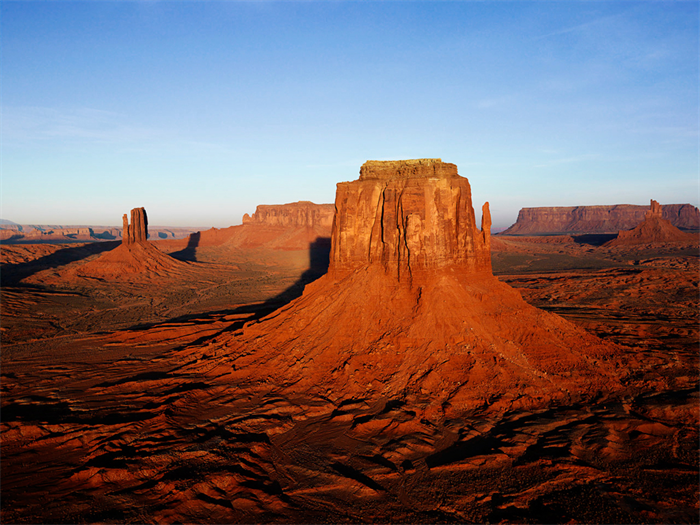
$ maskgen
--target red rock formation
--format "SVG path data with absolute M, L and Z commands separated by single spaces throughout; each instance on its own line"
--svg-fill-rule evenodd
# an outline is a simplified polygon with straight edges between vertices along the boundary
M 645 214 L 645 219 L 662 219 L 662 209 L 660 204 L 656 201 L 652 199 L 650 202 L 650 209 Z
M 367 264 L 381 264 L 386 271 L 396 272 L 398 276 L 450 266 L 490 272 L 490 216 L 487 203 L 484 207 L 484 224 L 489 226 L 481 232 L 476 228 L 474 211 L 471 204 L 471 191 L 467 179 L 458 176 L 456 165 L 444 163 L 439 159 L 422 159 L 413 161 L 367 162 L 361 168 L 359 181 L 338 183 L 335 206 L 337 211 L 332 233 L 331 271 L 338 275 Z
M 143 207 L 139 208 L 131 209 L 131 223 L 130 225 L 126 214 L 123 215 L 123 236 L 122 240 L 123 244 L 129 245 L 135 243 L 142 243 L 147 241 L 148 237 L 148 221 L 145 209 Z
M 501 410 L 593 396 L 619 387 L 619 372 L 607 362 L 620 350 L 555 315 L 530 307 L 515 291 L 492 276 L 489 264 L 489 209 L 485 205 L 481 232 L 476 228 L 468 181 L 456 174 L 456 166 L 436 159 L 365 164 L 357 181 L 338 184 L 329 273 L 306 287 L 304 295 L 261 321 L 219 341 L 232 363 L 232 381 L 267 381 L 281 388 L 331 399 L 418 396 L 425 401 L 426 413 L 452 415 L 475 409 Z
M 305 227 L 323 227 L 330 228 L 335 210 L 332 204 L 317 204 L 307 201 L 302 201 L 298 202 L 281 205 L 259 205 L 252 217 L 247 214 L 243 215 L 242 224 L 260 224 L 270 226 Z
M 657 201 L 651 200 L 650 209 L 645 213 L 645 218 L 639 225 L 632 229 L 627 231 L 620 231 L 617 237 L 604 245 L 610 247 L 626 245 L 672 242 L 692 242 L 698 240 L 698 235 L 683 232 L 677 228 L 669 221 L 663 218 L 662 207 Z
M 308 250 L 311 243 L 316 242 L 319 238 L 326 239 L 330 237 L 335 208 L 333 204 L 317 204 L 307 201 L 277 205 L 259 205 L 253 215 L 245 214 L 242 219 L 242 225 L 221 229 L 214 228 L 193 234 L 185 241 L 178 243 L 167 243 L 172 249 L 190 247 L 203 248 L 217 246 L 225 246 L 232 249 L 264 248 L 274 250 Z
M 531 208 L 524 208 L 520 210 L 516 223 L 502 233 L 504 235 L 512 235 L 590 233 L 612 233 L 633 228 L 643 220 L 648 208 L 644 206 L 628 205 L 608 206 L 547 207 Z M 663 218 L 670 221 L 674 226 L 686 230 L 700 230 L 700 211 L 696 207 L 689 204 L 672 204 L 663 206 Z
M 124 228 L 122 242 L 117 248 L 105 253 L 96 259 L 63 272 L 56 277 L 58 281 L 77 278 L 123 280 L 146 280 L 156 277 L 162 277 L 187 266 L 187 263 L 179 261 L 163 253 L 147 241 L 147 216 L 144 208 L 136 208 L 131 211 L 131 224 L 128 223 L 127 214 L 123 215 Z

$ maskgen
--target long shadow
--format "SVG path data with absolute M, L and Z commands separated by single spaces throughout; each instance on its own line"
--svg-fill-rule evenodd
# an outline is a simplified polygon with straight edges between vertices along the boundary
M 309 244 L 309 267 L 294 284 L 279 294 L 265 301 L 264 305 L 269 306 L 275 306 L 275 309 L 284 305 L 301 296 L 306 285 L 314 281 L 327 273 L 329 265 L 330 247 L 330 238 L 320 237 Z
M 188 242 L 187 246 L 183 249 L 176 252 L 171 253 L 170 256 L 176 259 L 183 261 L 189 261 L 196 262 L 196 250 L 199 244 L 201 236 L 201 232 L 198 231 L 189 235 Z
M 218 333 L 211 336 L 206 336 L 189 344 L 200 344 L 207 340 L 215 337 L 222 333 L 238 330 L 245 324 L 254 321 L 258 321 L 302 295 L 305 286 L 326 274 L 329 266 L 330 246 L 330 238 L 320 237 L 309 244 L 309 267 L 299 278 L 296 282 L 282 292 L 260 303 L 244 305 L 237 308 L 197 314 L 189 314 L 154 323 L 141 324 L 130 327 L 129 330 L 145 331 L 154 327 L 169 324 L 176 324 L 188 322 L 193 322 L 197 324 L 206 324 L 214 321 L 224 316 L 247 314 L 252 314 L 244 319 L 233 323 Z
M 120 245 L 122 241 L 109 241 L 107 242 L 96 242 L 77 247 L 64 248 L 53 253 L 39 258 L 35 260 L 16 264 L 3 265 L 0 275 L 0 286 L 15 286 L 19 284 L 22 279 L 44 270 L 62 266 L 114 249 Z
M 596 233 L 592 234 L 581 234 L 572 236 L 575 243 L 593 246 L 600 246 L 613 239 L 617 237 L 618 234 L 614 233 L 610 234 L 610 233 L 603 234 L 605 233 Z

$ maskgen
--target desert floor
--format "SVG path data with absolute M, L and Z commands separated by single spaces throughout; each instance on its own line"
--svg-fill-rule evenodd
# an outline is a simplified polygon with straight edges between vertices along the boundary
M 277 385 L 253 380 L 233 383 L 217 365 L 218 338 L 268 314 L 301 294 L 304 285 L 325 273 L 328 251 L 232 250 L 224 246 L 188 249 L 175 242 L 154 242 L 156 246 L 184 262 L 176 270 L 113 280 L 65 277 L 116 244 L 2 245 L 2 361 L 0 429 L 2 438 L 2 522 L 69 523 L 94 522 L 500 522 L 695 523 L 699 520 L 698 454 L 699 364 L 698 245 L 670 244 L 606 249 L 604 236 L 582 235 L 573 237 L 494 237 L 493 268 L 499 279 L 520 290 L 527 302 L 556 313 L 642 357 L 621 396 L 568 406 L 550 405 L 537 410 L 493 414 L 485 407 L 451 419 L 421 418 L 429 395 L 391 399 L 348 398 L 336 404 L 325 398 L 283 395 Z

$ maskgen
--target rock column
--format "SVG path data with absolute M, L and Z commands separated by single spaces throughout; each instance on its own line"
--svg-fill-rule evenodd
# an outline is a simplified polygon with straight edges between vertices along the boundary
M 122 242 L 127 245 L 146 242 L 148 238 L 148 232 L 147 228 L 148 222 L 145 207 L 131 209 L 131 223 L 130 225 L 126 214 L 123 215 L 123 233 Z

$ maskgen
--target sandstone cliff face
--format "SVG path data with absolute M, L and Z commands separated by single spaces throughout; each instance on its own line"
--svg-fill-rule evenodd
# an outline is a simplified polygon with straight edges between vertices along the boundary
M 358 181 L 338 183 L 335 203 L 336 213 L 331 236 L 332 250 L 330 261 L 330 271 L 336 273 L 352 270 L 367 264 L 377 264 L 394 273 L 400 278 L 404 275 L 449 266 L 459 266 L 473 271 L 490 272 L 490 215 L 487 202 L 484 206 L 481 232 L 476 226 L 474 210 L 471 203 L 471 190 L 468 180 L 459 176 L 455 164 L 444 163 L 439 159 L 422 159 L 414 161 L 369 161 L 362 166 Z
M 524 208 L 520 210 L 516 223 L 502 233 L 505 235 L 556 234 L 583 233 L 610 233 L 633 228 L 643 220 L 649 208 L 645 206 L 626 205 L 608 206 L 549 207 L 529 208 Z M 672 204 L 663 206 L 662 217 L 678 228 L 686 230 L 700 230 L 700 211 L 695 207 L 689 204 Z
M 128 245 L 136 243 L 143 243 L 147 241 L 148 237 L 148 221 L 145 209 L 143 207 L 139 208 L 131 209 L 131 223 L 130 225 L 126 214 L 123 215 L 123 236 L 122 240 L 123 244 Z
M 307 201 L 300 201 L 300 202 L 278 205 L 257 205 L 256 212 L 251 216 L 244 214 L 242 224 L 258 224 L 270 226 L 305 227 L 323 227 L 330 228 L 335 210 L 332 204 L 317 204 Z

